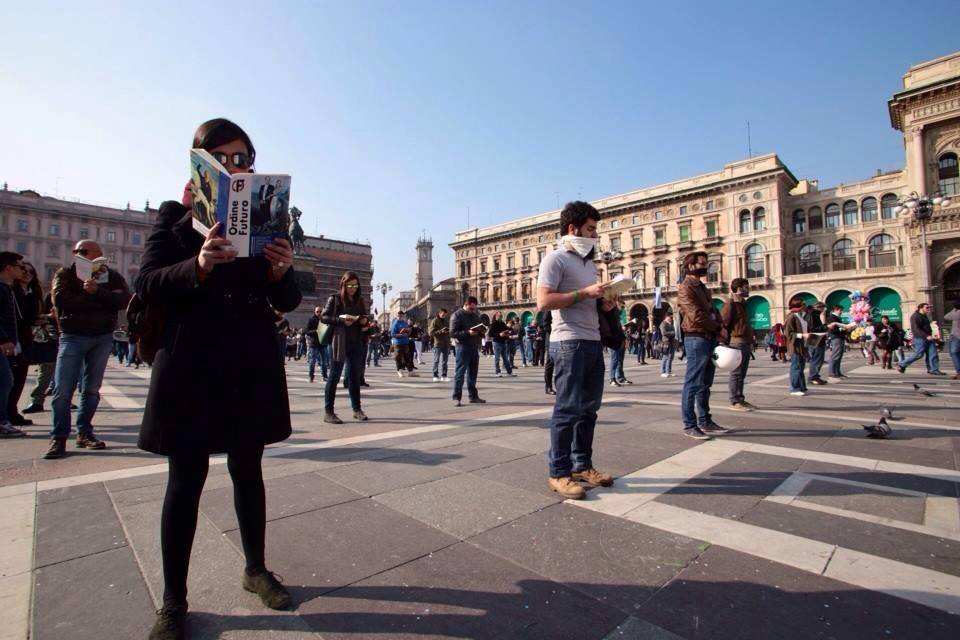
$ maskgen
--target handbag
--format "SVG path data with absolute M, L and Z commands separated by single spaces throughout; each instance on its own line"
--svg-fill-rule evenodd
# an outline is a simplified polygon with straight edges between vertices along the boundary
M 318 325 L 317 332 L 319 345 L 323 346 L 332 344 L 334 325 L 328 324 L 321 321 Z M 334 316 L 340 315 L 337 312 L 341 309 L 342 301 L 338 295 L 333 295 L 334 301 Z
M 597 300 L 597 305 L 601 343 L 606 347 L 614 350 L 618 350 L 624 345 L 625 339 L 625 335 L 620 321 L 619 310 L 616 306 L 608 312 L 604 312 L 601 305 L 603 301 L 602 298 Z
M 26 350 L 26 357 L 28 364 L 46 364 L 56 362 L 59 349 L 59 341 L 57 335 L 53 333 L 43 326 L 37 326 L 33 328 L 33 340 L 30 348 Z

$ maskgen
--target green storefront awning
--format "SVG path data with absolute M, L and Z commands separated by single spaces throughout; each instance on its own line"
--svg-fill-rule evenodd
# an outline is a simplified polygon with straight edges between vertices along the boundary
M 800 298 L 804 302 L 805 306 L 810 306 L 819 300 L 817 298 L 814 294 L 807 292 L 801 292 L 792 297 L 796 298 Z
M 849 323 L 851 315 L 849 310 L 851 305 L 850 295 L 850 291 L 842 290 L 837 290 L 830 294 L 826 300 L 827 313 L 830 313 L 831 308 L 835 305 L 839 305 L 843 308 L 843 312 L 841 314 L 841 319 Z
M 533 319 L 533 312 L 529 311 L 526 311 L 521 314 L 521 326 L 525 327 L 530 324 Z
M 725 301 L 721 299 L 717 298 L 712 298 L 712 304 L 715 310 L 719 312 L 721 311 L 725 303 Z
M 771 327 L 770 302 L 761 296 L 752 296 L 747 299 L 746 304 L 747 315 L 753 329 L 768 329 Z
M 869 296 L 871 307 L 871 313 L 875 321 L 879 322 L 882 315 L 887 316 L 891 322 L 902 323 L 903 319 L 901 308 L 901 297 L 897 292 L 887 287 L 877 287 L 869 292 Z

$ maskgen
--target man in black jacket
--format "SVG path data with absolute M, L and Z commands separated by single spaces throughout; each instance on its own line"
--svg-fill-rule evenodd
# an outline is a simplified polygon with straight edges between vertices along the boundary
M 462 405 L 461 401 L 463 384 L 466 376 L 469 402 L 473 404 L 482 404 L 486 402 L 479 397 L 476 384 L 479 362 L 479 350 L 480 341 L 485 329 L 478 326 L 482 324 L 480 317 L 477 312 L 478 300 L 473 296 L 469 296 L 461 309 L 453 313 L 450 320 L 450 335 L 455 341 L 455 371 L 454 386 L 452 398 L 458 407 Z
M 912 314 L 910 320 L 913 344 L 915 353 L 901 361 L 897 371 L 904 373 L 907 367 L 916 361 L 927 356 L 928 375 L 944 376 L 939 367 L 939 357 L 936 342 L 933 335 L 931 324 L 928 314 L 930 308 L 927 303 L 922 303 L 917 307 L 917 311 Z
M 17 307 L 11 286 L 24 268 L 21 255 L 3 250 L 0 254 L 0 438 L 22 437 L 26 434 L 11 423 L 8 413 L 8 401 L 10 393 L 14 386 L 14 378 L 9 359 L 17 355 L 19 345 L 17 319 Z
M 100 388 L 113 342 L 113 332 L 117 325 L 117 313 L 126 308 L 131 295 L 123 276 L 109 269 L 105 278 L 95 276 L 83 282 L 78 276 L 75 264 L 58 270 L 53 279 L 52 298 L 61 329 L 60 345 L 55 374 L 55 392 L 53 398 L 53 424 L 50 447 L 44 458 L 52 459 L 64 456 L 66 440 L 71 432 L 70 406 L 73 394 L 82 375 L 82 389 L 77 418 L 77 447 L 97 450 L 105 448 L 105 444 L 95 437 L 92 421 L 100 399 Z M 100 246 L 92 240 L 81 240 L 74 248 L 74 254 L 91 261 L 103 256 Z

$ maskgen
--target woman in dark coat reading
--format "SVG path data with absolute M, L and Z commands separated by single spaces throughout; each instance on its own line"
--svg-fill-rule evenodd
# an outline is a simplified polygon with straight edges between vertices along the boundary
M 333 334 L 331 344 L 331 370 L 325 389 L 325 423 L 342 424 L 342 420 L 334 412 L 336 390 L 342 373 L 346 369 L 349 391 L 354 418 L 360 422 L 368 419 L 361 407 L 360 386 L 363 370 L 363 364 L 367 349 L 366 340 L 369 329 L 368 307 L 363 299 L 358 275 L 350 270 L 341 275 L 339 293 L 330 296 L 320 316 L 320 321 L 332 327 Z
M 159 220 L 147 242 L 137 282 L 137 295 L 148 305 L 159 310 L 163 323 L 138 444 L 141 449 L 169 457 L 169 475 L 161 521 L 161 542 L 165 587 L 162 606 L 150 635 L 151 640 L 183 638 L 187 606 L 187 574 L 202 488 L 206 479 L 210 454 L 227 454 L 227 464 L 234 486 L 235 505 L 246 563 L 242 578 L 242 588 L 258 594 L 265 605 L 279 610 L 291 606 L 290 594 L 265 566 L 265 498 L 261 462 L 264 446 L 287 439 L 292 431 L 283 363 L 277 352 L 274 310 L 285 312 L 295 309 L 302 299 L 291 270 L 292 252 L 286 239 L 273 240 L 257 257 L 238 259 L 229 241 L 218 236 L 219 224 L 205 238 L 193 229 L 189 195 L 184 195 L 184 203 L 166 202 L 160 207 Z M 248 135 L 230 120 L 218 119 L 202 124 L 194 136 L 193 147 L 206 149 L 232 173 L 251 171 L 255 152 Z

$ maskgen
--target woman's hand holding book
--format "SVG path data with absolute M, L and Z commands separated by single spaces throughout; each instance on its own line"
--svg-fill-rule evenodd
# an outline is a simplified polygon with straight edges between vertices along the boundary
M 222 226 L 222 223 L 217 223 L 208 233 L 202 246 L 197 260 L 198 270 L 204 274 L 209 274 L 217 264 L 232 262 L 235 258 L 237 253 L 230 241 L 219 237 L 218 234 Z

